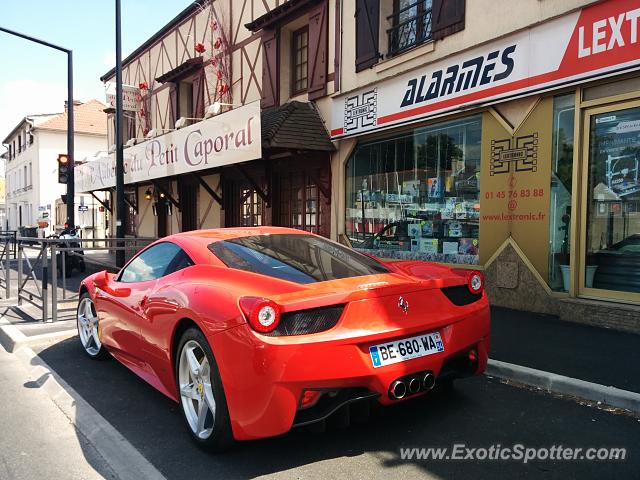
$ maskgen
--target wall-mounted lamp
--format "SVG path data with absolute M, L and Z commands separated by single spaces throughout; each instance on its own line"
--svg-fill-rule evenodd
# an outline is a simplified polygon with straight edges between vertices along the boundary
M 161 191 L 159 194 L 159 198 L 164 199 L 165 197 L 165 193 Z
M 207 119 L 211 117 L 220 113 L 222 106 L 230 106 L 234 107 L 237 106 L 241 106 L 240 104 L 236 104 L 217 102 L 215 102 L 209 106 L 206 111 L 205 115 L 205 119 Z
M 146 200 L 152 200 L 153 196 L 152 192 L 149 188 L 145 191 L 144 195 Z

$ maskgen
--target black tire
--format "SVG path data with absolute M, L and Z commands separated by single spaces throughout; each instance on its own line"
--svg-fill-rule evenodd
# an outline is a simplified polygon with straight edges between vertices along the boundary
M 76 318 L 77 318 L 77 327 L 80 344 L 84 353 L 92 359 L 97 360 L 103 360 L 109 357 L 109 355 L 105 347 L 100 340 L 99 320 L 91 297 L 88 292 L 84 292 L 79 299 Z M 86 322 L 81 322 L 81 319 L 86 316 L 85 312 L 89 301 L 92 312 L 92 314 L 95 318 L 97 323 L 96 326 L 97 329 L 95 335 L 90 334 Z M 83 309 L 83 317 L 81 317 L 81 309 Z M 97 335 L 98 340 L 95 339 Z
M 212 452 L 221 452 L 231 447 L 234 443 L 229 414 L 225 395 L 216 360 L 209 344 L 204 334 L 198 328 L 190 328 L 183 333 L 179 342 L 175 357 L 174 368 L 177 396 L 181 413 L 187 430 L 195 443 L 204 450 Z M 215 415 L 212 416 L 209 409 L 209 421 L 213 420 L 212 425 L 212 431 L 207 438 L 200 438 L 193 429 L 187 417 L 184 402 L 193 402 L 193 399 L 184 399 L 181 393 L 179 372 L 181 356 L 186 345 L 194 345 L 190 342 L 196 342 L 201 349 L 202 353 L 207 357 L 209 367 L 211 389 L 215 403 Z

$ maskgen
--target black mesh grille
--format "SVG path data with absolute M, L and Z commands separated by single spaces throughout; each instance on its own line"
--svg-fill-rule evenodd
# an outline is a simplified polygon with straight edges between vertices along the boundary
M 290 336 L 317 333 L 328 330 L 336 325 L 344 309 L 345 305 L 335 305 L 333 306 L 283 313 L 279 325 L 272 331 L 266 334 L 269 336 Z
M 470 304 L 478 300 L 482 297 L 482 294 L 473 294 L 469 289 L 467 285 L 457 285 L 459 286 L 447 287 L 440 289 L 454 305 L 458 306 L 462 306 Z

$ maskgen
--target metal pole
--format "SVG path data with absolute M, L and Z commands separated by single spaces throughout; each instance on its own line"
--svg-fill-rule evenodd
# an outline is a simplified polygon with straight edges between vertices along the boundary
M 6 299 L 11 298 L 11 264 L 10 266 L 11 260 L 11 244 L 9 238 L 5 244 L 5 268 L 6 286 L 5 284 L 6 290 Z
M 51 242 L 51 264 L 52 286 L 52 296 L 51 294 L 52 302 L 52 322 L 57 322 L 57 306 L 58 296 L 57 273 L 57 257 L 56 244 Z
M 17 270 L 17 282 L 18 286 L 17 295 L 17 302 L 18 306 L 22 305 L 22 299 L 20 293 L 21 293 L 22 283 L 23 256 L 22 242 L 17 243 L 17 253 L 18 257 Z
M 67 154 L 69 158 L 69 174 L 67 184 L 67 221 L 71 226 L 75 226 L 74 203 L 74 165 L 74 144 L 73 85 L 72 50 L 60 46 L 40 39 L 35 37 L 2 27 L 0 27 L 0 31 L 15 36 L 67 53 L 68 67 L 68 86 L 67 113 L 68 117 L 67 128 Z
M 115 0 L 116 5 L 116 114 L 115 125 L 116 147 L 116 237 L 120 239 L 124 238 L 124 212 L 125 208 L 124 193 L 124 173 L 122 123 L 123 119 L 122 76 L 121 37 L 121 0 Z M 120 268 L 124 266 L 125 260 L 125 253 L 124 249 L 116 249 L 116 266 Z M 124 244 L 119 239 L 117 246 L 124 247 Z
M 67 103 L 67 153 L 69 161 L 69 167 L 67 181 L 67 222 L 71 228 L 75 228 L 75 220 L 74 199 L 75 195 L 74 174 L 75 165 L 74 146 L 74 109 L 73 86 L 73 55 L 71 49 L 68 52 L 68 90 L 67 94 L 68 98 Z
M 48 247 L 46 242 L 42 242 L 42 321 L 47 323 L 48 319 L 48 254 Z

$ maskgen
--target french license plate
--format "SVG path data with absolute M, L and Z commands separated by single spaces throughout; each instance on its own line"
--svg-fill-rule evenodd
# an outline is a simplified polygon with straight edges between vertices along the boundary
M 375 368 L 397 363 L 445 351 L 444 346 L 439 332 L 432 332 L 432 333 L 406 338 L 369 347 L 370 354 L 373 366 Z

